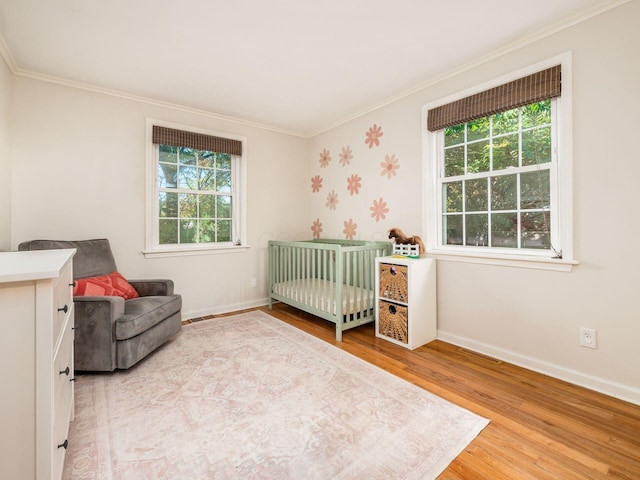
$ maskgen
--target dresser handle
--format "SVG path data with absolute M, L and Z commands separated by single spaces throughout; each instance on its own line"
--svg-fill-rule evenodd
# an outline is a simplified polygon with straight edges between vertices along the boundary
M 68 376 L 70 372 L 70 369 L 68 365 L 66 368 L 66 369 L 59 372 L 60 375 L 64 374 Z
M 62 444 L 58 444 L 57 447 L 58 448 L 64 448 L 66 450 L 68 446 L 68 439 L 64 439 L 66 440 Z
M 75 382 L 76 380 L 75 376 L 74 378 L 72 378 L 68 381 L 72 382 Z
M 395 266 L 391 266 L 389 270 L 391 275 L 396 275 L 397 271 L 396 267 Z
M 63 311 L 65 313 L 67 313 L 68 309 L 68 307 L 65 303 L 64 307 L 60 308 L 58 308 L 58 312 Z
M 76 282 L 74 281 L 70 284 L 69 285 L 70 287 L 74 287 L 76 286 Z

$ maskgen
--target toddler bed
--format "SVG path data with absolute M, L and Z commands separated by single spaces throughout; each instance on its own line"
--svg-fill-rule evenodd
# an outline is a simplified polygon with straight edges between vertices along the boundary
M 268 251 L 269 289 L 269 308 L 272 308 L 273 301 L 280 301 L 335 323 L 336 327 L 336 341 L 342 341 L 342 331 L 374 321 L 375 299 L 374 287 L 375 275 L 375 257 L 391 254 L 391 242 L 384 242 L 315 239 L 309 241 L 287 242 L 269 240 Z

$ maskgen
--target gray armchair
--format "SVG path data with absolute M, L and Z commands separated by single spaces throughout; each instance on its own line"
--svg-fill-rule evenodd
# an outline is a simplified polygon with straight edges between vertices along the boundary
M 140 297 L 126 300 L 118 296 L 74 296 L 75 320 L 75 369 L 82 371 L 112 371 L 116 369 L 127 369 L 148 355 L 180 331 L 182 300 L 181 296 L 173 293 L 174 287 L 172 280 L 155 279 L 151 280 L 128 280 L 138 293 Z M 91 277 L 107 275 L 117 270 L 108 239 L 94 239 L 78 241 L 36 240 L 20 243 L 18 250 L 41 250 L 75 248 L 77 252 L 73 260 L 73 280 Z

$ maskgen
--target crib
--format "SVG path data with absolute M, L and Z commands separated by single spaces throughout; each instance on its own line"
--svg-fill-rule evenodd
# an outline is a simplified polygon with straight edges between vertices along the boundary
M 391 242 L 360 241 L 329 239 L 315 239 L 307 241 L 286 242 L 271 240 L 268 245 L 268 266 L 269 308 L 271 309 L 274 301 L 279 301 L 330 321 L 336 324 L 336 341 L 342 341 L 342 331 L 374 321 L 375 301 L 374 283 L 375 279 L 375 257 L 391 254 Z

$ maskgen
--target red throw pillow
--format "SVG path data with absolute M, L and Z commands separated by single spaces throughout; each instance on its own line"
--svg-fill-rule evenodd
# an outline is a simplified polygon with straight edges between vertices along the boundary
M 136 298 L 140 296 L 133 286 L 120 274 L 116 271 L 108 275 L 85 278 L 76 280 L 73 292 L 73 296 L 120 296 L 126 299 Z

